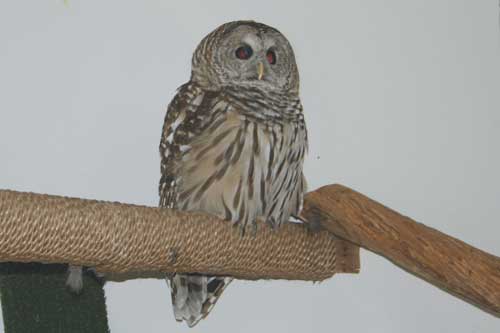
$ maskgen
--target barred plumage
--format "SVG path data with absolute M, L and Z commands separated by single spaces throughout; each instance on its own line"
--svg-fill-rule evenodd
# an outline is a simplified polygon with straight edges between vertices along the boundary
M 214 31 L 201 42 L 193 57 L 193 72 L 190 82 L 180 87 L 169 106 L 165 120 L 160 147 L 161 161 L 160 206 L 190 211 L 204 211 L 239 224 L 242 230 L 256 228 L 256 220 L 262 220 L 275 227 L 289 220 L 290 216 L 300 212 L 306 184 L 302 172 L 303 161 L 307 148 L 307 137 L 302 108 L 298 94 L 298 74 L 292 50 L 285 38 L 275 29 L 255 22 L 241 21 L 226 24 Z M 186 320 L 190 327 L 209 313 L 219 296 L 231 279 L 222 277 L 207 277 L 200 275 L 176 275 L 169 277 L 176 320 Z M 253 66 L 250 60 L 232 63 L 233 51 L 242 43 L 250 44 L 255 50 L 255 60 L 260 64 L 272 47 L 280 62 L 276 67 L 272 64 Z M 267 76 L 257 73 L 258 66 L 268 71 Z

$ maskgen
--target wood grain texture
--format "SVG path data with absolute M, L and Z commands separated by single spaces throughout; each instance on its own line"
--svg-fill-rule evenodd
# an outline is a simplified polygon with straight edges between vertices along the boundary
M 500 258 L 473 247 L 461 241 L 406 217 L 361 194 L 341 185 L 329 185 L 309 193 L 306 198 L 303 216 L 312 223 L 318 223 L 335 235 L 385 257 L 403 269 L 452 294 L 500 318 Z

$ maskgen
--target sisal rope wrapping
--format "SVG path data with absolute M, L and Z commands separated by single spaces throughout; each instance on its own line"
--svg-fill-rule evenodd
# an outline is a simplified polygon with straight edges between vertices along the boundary
M 229 226 L 227 222 L 207 214 L 189 213 L 166 209 L 30 193 L 0 190 L 0 261 L 63 263 L 96 267 L 97 272 L 108 273 L 161 272 L 199 273 L 230 276 L 242 279 L 279 279 L 320 281 L 340 272 L 358 273 L 359 267 L 359 248 L 345 241 L 336 238 L 326 231 L 311 232 L 304 225 L 289 223 L 276 230 L 264 225 L 259 225 L 256 235 L 241 236 L 239 229 Z

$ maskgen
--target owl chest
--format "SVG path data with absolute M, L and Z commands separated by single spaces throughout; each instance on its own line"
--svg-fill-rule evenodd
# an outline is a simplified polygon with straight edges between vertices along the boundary
M 267 203 L 276 191 L 278 186 L 276 168 L 290 156 L 286 153 L 294 147 L 292 142 L 294 130 L 292 125 L 282 124 L 265 124 L 247 119 L 243 116 L 230 112 L 214 122 L 214 126 L 209 126 L 197 137 L 192 142 L 190 148 L 183 156 L 179 164 L 178 173 L 180 175 L 178 203 L 180 208 L 187 210 L 205 211 L 233 221 L 251 221 L 260 216 L 265 216 Z

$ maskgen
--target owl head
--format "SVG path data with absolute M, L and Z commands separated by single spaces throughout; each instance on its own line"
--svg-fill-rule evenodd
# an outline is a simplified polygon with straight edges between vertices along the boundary
M 299 76 L 294 54 L 291 46 L 287 39 L 276 29 L 263 24 L 251 21 L 235 21 L 224 24 L 213 31 L 204 38 L 195 50 L 192 61 L 192 80 L 210 90 L 217 90 L 229 86 L 258 88 L 268 90 L 278 90 L 282 92 L 298 93 L 299 85 Z

